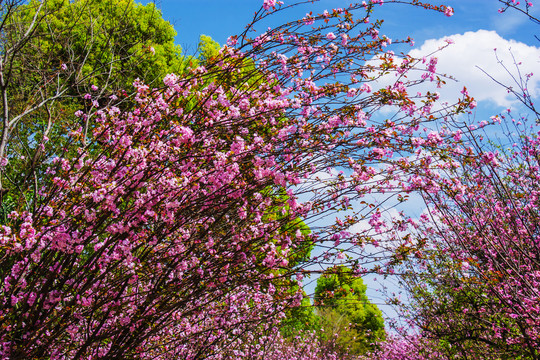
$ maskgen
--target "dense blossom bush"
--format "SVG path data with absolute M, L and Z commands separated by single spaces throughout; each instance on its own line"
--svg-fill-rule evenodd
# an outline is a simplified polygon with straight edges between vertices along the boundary
M 538 359 L 540 344 L 539 299 L 540 269 L 538 262 L 539 246 L 538 230 L 539 156 L 540 142 L 536 125 L 525 127 L 528 120 L 522 120 L 526 124 L 515 125 L 520 137 L 516 142 L 495 147 L 482 143 L 474 135 L 448 155 L 455 164 L 454 170 L 436 174 L 438 189 L 425 194 L 426 201 L 431 208 L 430 215 L 419 220 L 412 241 L 423 242 L 416 255 L 405 260 L 405 266 L 401 268 L 403 283 L 412 295 L 411 302 L 407 307 L 411 324 L 421 330 L 421 335 L 435 342 L 437 348 L 449 358 L 495 359 L 506 358 Z M 507 121 L 494 116 L 494 121 Z M 510 120 L 510 114 L 502 115 Z
M 358 358 L 362 360 L 374 359 L 381 360 L 385 359 L 390 360 L 427 360 L 444 359 L 445 357 L 443 353 L 438 350 L 437 342 L 431 341 L 425 337 L 412 333 L 408 333 L 407 336 L 400 336 L 396 334 L 389 336 L 384 342 L 378 343 L 378 349 Z
M 7 359 L 93 359 L 102 358 L 195 359 L 295 357 L 299 359 L 335 358 L 336 354 L 324 353 L 308 332 L 300 339 L 283 339 L 277 329 L 287 307 L 300 305 L 302 294 L 281 285 L 300 279 L 304 264 L 289 260 L 304 255 L 306 247 L 324 241 L 354 246 L 369 260 L 366 244 L 378 245 L 374 239 L 347 231 L 351 226 L 367 217 L 376 229 L 380 213 L 369 206 L 308 234 L 301 231 L 298 218 L 309 223 L 320 216 L 351 208 L 351 201 L 393 187 L 396 180 L 409 184 L 405 192 L 417 186 L 416 177 L 402 177 L 418 166 L 406 158 L 419 147 L 441 148 L 456 132 L 428 130 L 429 123 L 450 113 L 466 112 L 473 105 L 467 96 L 455 106 L 433 112 L 436 93 L 409 95 L 409 87 L 424 81 L 441 82 L 435 71 L 436 59 L 426 62 L 396 55 L 388 48 L 392 41 L 379 33 L 380 23 L 368 23 L 375 2 L 310 16 L 269 31 L 251 40 L 246 35 L 232 38 L 219 55 L 181 77 L 171 74 L 165 77 L 163 88 L 152 88 L 137 80 L 131 107 L 106 106 L 90 92 L 84 98 L 96 114 L 90 129 L 76 128 L 65 134 L 71 145 L 51 159 L 36 188 L 34 206 L 12 212 L 1 228 L 0 246 L 0 353 Z M 380 90 L 369 84 L 384 75 L 393 82 Z M 278 3 L 268 1 L 259 19 L 272 14 Z M 405 77 L 412 68 L 426 73 L 419 81 Z M 358 275 L 381 268 L 361 268 L 357 260 L 350 263 Z M 376 113 L 385 106 L 396 112 L 389 118 L 379 118 Z M 339 175 L 326 181 L 319 174 L 339 168 Z M 322 258 L 345 258 L 334 247 Z M 10 167 L 9 157 L 2 159 L 3 170 Z M 76 114 L 86 125 L 87 115 L 81 111 Z M 424 5 L 448 13 L 448 8 Z M 310 197 L 301 203 L 299 196 Z

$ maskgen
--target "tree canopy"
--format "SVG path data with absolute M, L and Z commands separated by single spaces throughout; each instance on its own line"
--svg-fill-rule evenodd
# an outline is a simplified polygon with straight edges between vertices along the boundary
M 368 298 L 366 294 L 367 286 L 363 284 L 363 280 L 346 267 L 340 266 L 330 268 L 318 278 L 314 296 L 314 301 L 317 308 L 317 312 L 321 318 L 321 325 L 328 342 L 334 342 L 333 347 L 337 348 L 343 354 L 351 354 L 356 355 L 365 353 L 372 349 L 372 344 L 384 340 L 385 336 L 384 322 L 381 311 Z M 334 338 L 337 333 L 337 339 Z

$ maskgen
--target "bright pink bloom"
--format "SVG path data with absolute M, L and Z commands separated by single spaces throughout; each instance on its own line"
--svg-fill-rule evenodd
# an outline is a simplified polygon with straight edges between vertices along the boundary
M 263 4 L 263 8 L 266 10 L 270 9 L 270 8 L 275 6 L 276 4 L 276 0 L 264 0 Z

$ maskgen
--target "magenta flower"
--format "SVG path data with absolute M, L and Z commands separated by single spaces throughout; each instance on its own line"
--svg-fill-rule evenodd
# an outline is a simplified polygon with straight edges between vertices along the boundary
M 276 4 L 276 0 L 264 0 L 263 4 L 263 8 L 266 10 L 270 9 L 270 8 L 275 6 Z

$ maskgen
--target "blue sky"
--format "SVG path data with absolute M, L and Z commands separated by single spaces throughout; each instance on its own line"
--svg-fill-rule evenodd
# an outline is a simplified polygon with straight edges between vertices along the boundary
M 497 62 L 492 49 L 497 48 L 499 55 L 506 65 L 511 65 L 510 47 L 515 58 L 524 62 L 523 73 L 534 71 L 540 59 L 540 42 L 533 36 L 540 33 L 540 28 L 518 12 L 509 10 L 506 14 L 498 14 L 498 10 L 502 5 L 496 0 L 438 0 L 434 3 L 442 2 L 454 8 L 454 16 L 448 18 L 442 14 L 403 4 L 391 4 L 387 0 L 383 6 L 377 6 L 372 20 L 379 18 L 385 21 L 381 32 L 393 39 L 411 36 L 415 41 L 415 48 L 405 47 L 394 49 L 396 51 L 412 51 L 413 55 L 420 56 L 435 49 L 443 43 L 443 38 L 452 37 L 456 43 L 439 55 L 439 72 L 453 75 L 460 82 L 453 82 L 441 91 L 441 97 L 450 101 L 455 100 L 463 86 L 467 86 L 479 102 L 479 117 L 486 117 L 516 103 L 505 94 L 504 89 L 494 86 L 494 82 L 478 69 L 479 67 L 503 82 L 509 83 L 511 79 Z M 228 36 L 242 32 L 253 16 L 261 7 L 263 0 L 158 0 L 157 5 L 162 11 L 164 18 L 173 24 L 177 32 L 176 43 L 181 45 L 186 54 L 192 54 L 196 51 L 199 35 L 204 34 L 210 36 L 221 44 L 225 43 Z M 351 1 L 337 0 L 321 0 L 312 4 L 308 4 L 281 15 L 274 16 L 263 26 L 276 26 L 286 20 L 283 16 L 298 18 L 304 16 L 310 9 L 317 14 L 327 9 L 346 6 Z M 534 93 L 540 86 L 540 82 L 533 79 L 531 89 Z M 534 8 L 533 13 L 540 16 L 540 3 Z M 286 5 L 294 0 L 285 0 Z M 259 33 L 266 28 L 259 28 Z
M 501 15 L 496 10 L 501 7 L 497 0 L 448 0 L 446 1 L 437 1 L 453 7 L 455 11 L 454 17 L 448 18 L 443 15 L 406 5 L 398 4 L 386 4 L 377 10 L 381 18 L 385 19 L 385 26 L 388 30 L 386 33 L 413 37 L 418 45 L 428 38 L 437 38 L 448 35 L 481 29 L 494 30 L 505 38 L 518 40 L 530 44 L 539 43 L 534 37 L 535 25 L 516 13 L 508 13 Z M 253 15 L 262 6 L 262 0 L 157 0 L 157 4 L 162 10 L 164 18 L 172 23 L 176 28 L 178 35 L 176 39 L 178 44 L 182 45 L 188 52 L 190 48 L 195 48 L 200 34 L 207 34 L 223 45 L 228 36 L 241 32 L 246 24 L 250 21 Z M 320 11 L 337 7 L 343 7 L 351 1 L 333 0 L 322 0 L 317 3 L 305 6 L 298 10 L 297 14 L 301 16 L 310 8 Z M 274 21 L 277 25 L 279 18 Z

